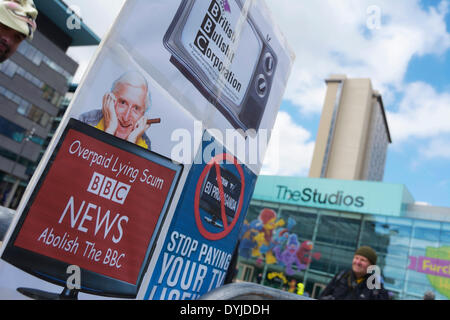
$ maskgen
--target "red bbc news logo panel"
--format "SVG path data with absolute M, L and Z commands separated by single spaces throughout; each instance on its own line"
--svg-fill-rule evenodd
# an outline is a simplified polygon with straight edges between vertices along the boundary
M 53 259 L 129 283 L 136 283 L 152 237 L 168 196 L 176 172 L 153 161 L 136 155 L 103 142 L 95 138 L 71 129 L 67 134 L 36 196 L 31 205 L 15 242 L 16 246 Z M 162 187 L 154 187 L 147 183 L 142 183 L 141 179 L 134 181 L 122 179 L 112 167 L 94 163 L 82 157 L 89 152 L 70 152 L 73 145 L 110 157 L 112 165 L 124 159 L 144 176 L 144 172 L 157 174 Z M 62 241 L 72 241 L 73 245 L 67 246 Z M 61 242 L 55 244 L 56 239 Z
M 91 193 L 112 201 L 119 204 L 124 204 L 124 203 L 131 188 L 131 186 L 122 182 L 116 180 L 108 177 L 96 172 L 94 172 L 89 185 L 87 191 Z

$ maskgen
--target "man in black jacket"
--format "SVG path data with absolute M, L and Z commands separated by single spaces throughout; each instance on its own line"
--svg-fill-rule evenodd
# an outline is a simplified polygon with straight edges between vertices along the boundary
M 367 270 L 369 266 L 376 265 L 377 257 L 376 252 L 371 248 L 367 246 L 363 246 L 356 251 L 352 263 L 352 268 L 347 270 L 342 271 L 335 276 L 320 295 L 319 300 L 388 300 L 389 296 L 387 291 L 384 288 L 379 278 L 372 282 L 372 278 L 377 277 L 376 273 L 373 277 Z

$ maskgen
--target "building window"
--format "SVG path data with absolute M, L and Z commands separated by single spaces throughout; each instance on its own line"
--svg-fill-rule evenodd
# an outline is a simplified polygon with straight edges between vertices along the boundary
M 361 221 L 360 219 L 354 219 L 337 216 L 325 215 L 321 215 L 319 225 L 316 241 L 337 245 L 350 248 L 354 251 L 357 245 L 359 232 Z
M 24 139 L 26 131 L 27 130 L 23 128 L 6 119 L 2 117 L 0 117 L 0 134 L 5 136 L 15 141 L 20 143 Z
M 12 61 L 8 60 L 1 64 L 0 71 L 2 72 L 8 76 L 12 78 L 16 73 L 23 77 L 24 78 L 29 81 L 40 89 L 44 83 L 30 73 Z
M 379 216 L 374 216 L 372 217 L 365 217 L 363 224 L 363 228 L 361 234 L 361 243 L 365 245 L 371 246 L 376 252 L 381 253 L 387 253 L 387 248 L 390 242 L 390 231 L 389 227 L 386 222 L 386 218 Z
M 0 116 L 0 134 L 5 136 L 17 142 L 21 143 L 26 136 L 28 131 L 24 128 Z M 30 140 L 35 143 L 42 146 L 44 142 L 44 139 L 34 135 L 35 136 L 32 136 Z
M 60 106 L 63 100 L 63 96 L 61 95 L 54 89 L 50 86 L 46 84 L 43 84 L 42 89 L 43 95 L 42 93 L 42 98 L 45 100 L 58 107 Z
M 17 112 L 22 115 L 27 116 L 31 107 L 31 104 L 24 100 L 21 100 L 17 109 Z
M 34 166 L 34 162 L 31 161 L 26 159 L 27 158 L 22 157 L 17 154 L 10 151 L 1 147 L 0 148 L 0 156 L 15 162 L 28 168 Z
M 237 279 L 241 281 L 251 282 L 253 279 L 253 278 L 255 267 L 247 264 L 241 263 L 239 263 L 238 266 L 238 272 Z
M 39 123 L 41 118 L 43 114 L 43 111 L 38 108 L 34 106 L 33 105 L 28 115 L 29 118 L 33 121 L 37 123 Z
M 414 225 L 412 243 L 413 248 L 422 248 L 424 249 L 429 246 L 433 247 L 439 244 L 440 228 L 440 222 L 415 220 Z
M 18 113 L 26 117 L 45 128 L 50 124 L 51 120 L 51 116 L 47 113 L 38 108 L 19 96 L 15 94 L 9 90 L 1 86 L 0 87 L 0 95 L 2 95 L 11 101 L 18 105 L 17 110 Z
M 10 60 L 8 60 L 6 61 L 0 65 L 0 70 L 9 77 L 13 77 L 17 71 L 19 66 Z
M 289 224 L 289 219 L 293 219 L 295 222 L 295 224 L 290 232 L 296 233 L 299 237 L 299 240 L 303 241 L 312 240 L 317 217 L 317 214 L 307 212 L 288 210 L 282 210 L 281 216 L 284 220 L 286 224 Z
M 27 41 L 23 41 L 19 47 L 17 51 L 19 52 L 26 58 L 38 66 L 43 62 L 53 70 L 57 72 L 66 78 L 68 82 L 72 82 L 72 75 L 63 68 L 49 58 L 40 51 L 34 47 Z
M 64 100 L 62 95 L 50 86 L 37 78 L 10 60 L 5 61 L 0 67 L 0 71 L 4 73 L 8 76 L 12 78 L 16 73 L 18 74 L 42 90 L 42 98 L 55 106 L 59 108 L 63 101 Z
M 39 123 L 42 127 L 47 128 L 47 127 L 49 124 L 51 120 L 51 116 L 47 113 L 43 112 L 43 113 L 39 122 Z
M 449 246 L 450 248 L 450 223 L 442 223 L 442 227 L 440 237 L 440 242 L 441 246 Z

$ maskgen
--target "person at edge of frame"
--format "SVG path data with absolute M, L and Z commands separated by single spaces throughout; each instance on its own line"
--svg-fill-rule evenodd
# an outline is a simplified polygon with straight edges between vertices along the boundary
M 27 38 L 31 40 L 33 39 L 33 35 L 37 27 L 36 23 L 36 19 L 38 12 L 34 4 L 33 0 L 20 0 L 10 1 L 0 0 L 0 63 L 4 62 L 14 54 L 21 43 Z

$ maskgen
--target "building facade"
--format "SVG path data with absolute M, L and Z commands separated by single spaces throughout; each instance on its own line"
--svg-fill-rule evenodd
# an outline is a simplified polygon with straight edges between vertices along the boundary
M 309 177 L 354 180 L 382 181 L 388 144 L 392 142 L 381 95 L 373 89 L 370 79 L 350 79 L 340 75 L 335 75 L 326 80 L 327 88 L 321 119 L 319 125 L 312 162 L 310 168 Z
M 308 296 L 316 298 L 335 274 L 350 267 L 354 253 L 359 246 L 368 245 L 376 250 L 383 283 L 395 299 L 422 299 L 425 291 L 432 290 L 438 299 L 450 299 L 450 209 L 414 204 L 414 200 L 405 186 L 377 182 L 271 176 L 260 176 L 257 184 L 241 235 L 238 265 L 237 281 L 248 281 L 296 292 L 298 283 L 302 283 Z
M 75 45 L 98 45 L 100 40 L 82 21 L 71 12 L 63 1 L 57 0 L 34 0 L 39 13 L 37 21 L 38 28 L 32 41 L 26 39 L 11 58 L 0 65 L 0 201 L 0 205 L 15 208 L 18 203 L 35 168 L 45 146 L 45 142 L 52 127 L 53 119 L 58 116 L 73 76 L 78 68 L 78 64 L 66 54 L 68 47 Z M 75 19 L 76 23 L 70 29 L 67 23 L 68 19 Z

